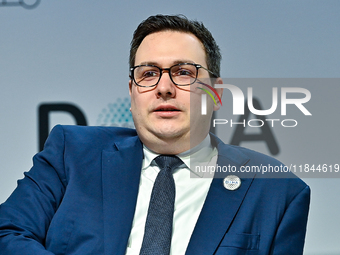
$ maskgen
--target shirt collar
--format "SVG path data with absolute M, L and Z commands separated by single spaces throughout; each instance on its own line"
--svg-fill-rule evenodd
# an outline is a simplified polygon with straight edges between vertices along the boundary
M 210 135 L 208 134 L 204 140 L 198 145 L 193 148 L 181 153 L 176 155 L 185 163 L 179 167 L 184 168 L 189 170 L 194 174 L 202 178 L 204 174 L 194 171 L 189 167 L 194 165 L 201 164 L 210 163 L 213 157 L 217 155 L 217 149 L 211 145 Z M 150 166 L 156 164 L 153 160 L 159 155 L 148 148 L 143 144 L 144 160 L 143 159 L 142 170 L 146 169 Z

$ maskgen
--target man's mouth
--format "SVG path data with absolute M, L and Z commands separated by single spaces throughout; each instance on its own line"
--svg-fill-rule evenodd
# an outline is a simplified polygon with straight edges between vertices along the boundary
M 168 105 L 164 105 L 162 106 L 158 106 L 158 107 L 154 109 L 154 113 L 156 113 L 159 117 L 166 118 L 171 118 L 176 116 L 182 111 L 174 106 Z
M 173 106 L 160 106 L 158 107 L 153 111 L 158 112 L 169 112 L 176 111 L 180 111 L 180 110 Z
M 166 111 L 180 111 L 180 110 L 172 108 L 162 108 L 154 110 L 157 112 Z

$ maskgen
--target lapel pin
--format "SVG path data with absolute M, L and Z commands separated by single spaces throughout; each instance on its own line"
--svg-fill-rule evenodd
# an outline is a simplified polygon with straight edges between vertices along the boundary
M 241 185 L 241 180 L 238 176 L 232 175 L 228 175 L 228 176 L 224 178 L 223 183 L 224 187 L 228 190 L 232 190 L 231 191 L 238 189 Z

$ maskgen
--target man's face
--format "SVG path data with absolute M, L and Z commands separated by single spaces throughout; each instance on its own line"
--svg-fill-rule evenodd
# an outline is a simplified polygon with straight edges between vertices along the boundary
M 209 129 L 212 110 L 212 106 L 208 105 L 208 114 L 202 116 L 199 108 L 190 113 L 190 103 L 197 102 L 200 106 L 200 99 L 201 91 L 198 89 L 190 92 L 190 87 L 180 88 L 175 85 L 171 80 L 168 72 L 164 72 L 158 84 L 154 89 L 144 92 L 130 80 L 129 84 L 131 100 L 131 110 L 136 129 L 140 138 L 145 145 L 156 152 L 166 154 L 176 154 L 184 151 L 190 149 L 190 136 L 203 140 L 207 134 Z M 174 31 L 162 31 L 146 36 L 137 50 L 135 60 L 135 65 L 148 64 L 152 64 L 162 68 L 168 68 L 178 63 L 195 63 L 207 67 L 206 61 L 206 57 L 203 45 L 193 34 Z M 199 68 L 198 77 L 208 78 L 209 74 L 205 69 Z

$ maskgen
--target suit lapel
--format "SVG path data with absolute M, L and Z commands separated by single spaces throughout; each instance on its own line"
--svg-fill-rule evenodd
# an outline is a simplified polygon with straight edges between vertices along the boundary
M 104 228 L 104 234 L 105 254 L 125 254 L 126 249 L 134 215 L 136 202 L 137 198 L 143 157 L 142 145 L 140 141 L 137 137 L 131 137 L 119 143 L 116 143 L 113 151 L 103 151 L 102 156 L 102 170 L 103 200 Z
M 190 240 L 186 253 L 186 255 L 213 254 L 227 231 L 244 199 L 253 180 L 253 178 L 241 178 L 241 184 L 240 188 L 234 191 L 227 190 L 223 185 L 223 178 L 214 178 L 212 182 L 200 215 Z M 218 156 L 217 165 L 222 166 L 234 166 L 238 169 L 249 161 L 249 158 L 239 151 L 230 146 L 224 144 L 220 141 L 218 141 Z M 225 173 L 225 177 L 234 173 Z M 213 136 L 212 139 L 216 139 Z

